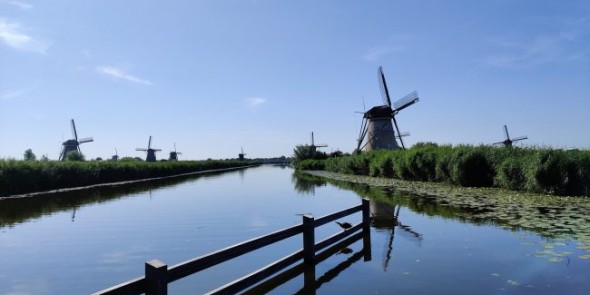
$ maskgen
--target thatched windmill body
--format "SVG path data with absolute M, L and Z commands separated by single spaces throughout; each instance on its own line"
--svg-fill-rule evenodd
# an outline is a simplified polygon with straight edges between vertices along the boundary
M 71 123 L 72 133 L 74 138 L 66 141 L 62 143 L 62 149 L 60 153 L 59 160 L 64 162 L 67 158 L 68 154 L 75 152 L 81 153 L 81 151 L 79 145 L 85 143 L 94 141 L 92 137 L 91 137 L 79 139 L 77 133 L 74 120 L 72 119 L 71 118 Z
M 116 151 L 115 156 L 114 154 L 111 158 L 112 161 L 117 161 L 118 159 L 119 158 L 117 149 L 115 147 L 115 153 Z
M 382 67 L 379 67 L 378 76 L 384 105 L 376 106 L 372 108 L 364 113 L 363 120 L 357 141 L 357 151 L 369 151 L 379 149 L 392 149 L 405 148 L 402 138 L 410 133 L 400 133 L 396 118 L 395 117 L 400 111 L 419 101 L 418 93 L 415 91 L 398 100 L 392 104 Z M 399 139 L 399 145 L 396 139 Z
M 178 155 L 182 154 L 181 152 L 177 152 L 175 142 L 174 144 L 174 151 L 171 151 L 169 154 L 169 161 L 177 161 L 178 159 Z
M 244 152 L 243 147 L 241 147 L 241 153 L 238 154 L 238 159 L 241 161 L 245 160 L 245 156 L 246 154 Z
M 149 139 L 147 148 L 136 148 L 136 151 L 143 151 L 147 153 L 146 160 L 146 162 L 155 162 L 156 160 L 155 152 L 161 151 L 161 149 L 155 149 L 151 148 L 151 142 L 152 136 L 149 136 Z
M 512 147 L 512 145 L 514 142 L 524 140 L 529 138 L 526 136 L 521 136 L 513 138 L 510 138 L 508 131 L 508 129 L 506 125 L 504 125 L 504 129 L 506 138 L 504 141 L 494 143 L 494 145 L 497 145 L 502 144 L 506 147 Z

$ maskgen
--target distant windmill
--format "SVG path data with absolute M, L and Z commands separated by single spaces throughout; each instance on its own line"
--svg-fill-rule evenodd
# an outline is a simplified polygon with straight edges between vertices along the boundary
M 176 146 L 174 142 L 174 151 L 171 151 L 169 155 L 169 161 L 177 161 L 178 159 L 178 155 L 182 154 L 181 152 L 177 152 L 176 150 Z
M 395 116 L 403 109 L 419 101 L 418 93 L 414 91 L 402 98 L 392 104 L 382 67 L 379 67 L 378 76 L 384 105 L 374 107 L 364 113 L 363 120 L 357 142 L 357 151 L 369 151 L 379 149 L 395 149 L 400 148 L 395 138 L 400 140 L 401 148 L 405 149 L 403 142 L 402 137 L 410 134 L 400 133 Z M 394 131 L 393 127 L 394 125 L 398 135 Z
M 115 148 L 116 153 L 114 153 L 116 154 L 112 156 L 111 160 L 113 161 L 117 161 L 118 159 L 119 158 L 117 149 Z
M 326 147 L 329 145 L 325 144 L 315 145 L 314 137 L 314 133 L 312 131 L 311 133 L 311 145 L 310 145 L 312 149 L 313 153 L 314 152 L 318 149 L 316 148 L 322 147 Z
M 91 137 L 79 139 L 77 133 L 74 121 L 75 120 L 71 119 L 71 123 L 72 131 L 74 138 L 66 141 L 62 143 L 62 149 L 60 153 L 59 160 L 64 162 L 67 158 L 68 154 L 75 152 L 81 153 L 81 151 L 79 145 L 83 143 L 92 142 L 93 138 Z
M 239 153 L 239 160 L 243 161 L 244 159 L 245 161 L 245 156 L 246 154 L 244 152 L 243 147 L 241 147 L 241 153 Z
M 147 152 L 146 161 L 147 162 L 155 162 L 156 160 L 155 152 L 161 151 L 161 149 L 152 149 L 151 146 L 151 142 L 152 136 L 149 137 L 148 145 L 147 149 L 145 148 L 136 148 L 136 151 L 143 151 Z
M 510 138 L 508 131 L 508 129 L 506 125 L 504 125 L 504 129 L 506 138 L 504 141 L 494 143 L 494 145 L 497 145 L 502 144 L 507 147 L 511 147 L 513 142 L 524 140 L 529 138 L 526 136 L 521 136 L 513 138 Z

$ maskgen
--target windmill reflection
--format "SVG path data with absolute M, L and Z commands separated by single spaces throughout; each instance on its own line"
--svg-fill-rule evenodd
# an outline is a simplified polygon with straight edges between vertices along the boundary
M 372 222 L 372 226 L 378 229 L 386 230 L 390 231 L 388 242 L 385 246 L 383 257 L 383 270 L 387 271 L 392 255 L 395 232 L 396 228 L 401 228 L 401 233 L 398 229 L 399 234 L 409 234 L 409 237 L 415 241 L 420 246 L 423 239 L 422 235 L 411 229 L 411 227 L 402 223 L 399 218 L 401 205 L 389 204 L 371 199 L 370 202 L 370 209 Z

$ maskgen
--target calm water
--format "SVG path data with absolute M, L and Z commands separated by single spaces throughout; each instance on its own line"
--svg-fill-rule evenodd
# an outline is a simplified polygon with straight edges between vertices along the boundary
M 360 204 L 360 196 L 351 189 L 310 178 L 296 178 L 291 169 L 272 166 L 254 168 L 180 180 L 169 180 L 156 183 L 42 196 L 34 198 L 0 200 L 0 294 L 88 294 L 142 275 L 145 261 L 157 258 L 171 265 L 262 235 L 300 223 L 302 214 L 311 214 L 317 217 Z M 590 288 L 590 247 L 575 239 L 553 239 L 542 236 L 543 232 L 530 232 L 483 221 L 470 222 L 463 218 L 454 218 L 448 209 L 439 214 L 430 205 L 427 209 L 381 198 L 371 202 L 375 220 L 371 234 L 371 261 L 364 261 L 361 257 L 362 241 L 350 245 L 351 253 L 338 253 L 317 266 L 315 288 L 318 294 L 585 294 Z M 296 237 L 170 284 L 170 294 L 198 294 L 211 290 L 295 251 L 301 247 L 300 237 Z M 269 290 L 273 294 L 303 293 L 303 274 Z M 329 224 L 317 230 L 317 241 L 340 230 L 337 226 Z M 346 219 L 352 222 L 360 222 L 360 214 Z

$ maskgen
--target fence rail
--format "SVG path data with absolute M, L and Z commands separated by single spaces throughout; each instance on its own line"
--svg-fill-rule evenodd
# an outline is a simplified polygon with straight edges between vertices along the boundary
M 362 204 L 315 219 L 314 217 L 303 215 L 301 224 L 284 229 L 256 238 L 180 263 L 169 268 L 166 264 L 156 259 L 145 262 L 145 275 L 95 293 L 93 295 L 137 294 L 156 295 L 167 295 L 168 284 L 175 281 L 258 249 L 300 234 L 303 236 L 303 248 L 241 278 L 231 282 L 212 291 L 208 294 L 234 293 L 244 290 L 264 280 L 303 259 L 301 266 L 305 267 L 306 283 L 310 276 L 315 280 L 315 264 L 327 258 L 326 254 L 331 253 L 329 249 L 318 255 L 316 253 L 328 247 L 353 242 L 362 238 L 365 260 L 370 260 L 370 220 L 369 203 L 368 199 L 363 199 Z M 315 228 L 360 211 L 362 212 L 362 221 L 354 225 L 349 229 L 342 231 L 316 243 L 315 238 Z M 362 233 L 353 236 L 357 231 L 362 231 Z

